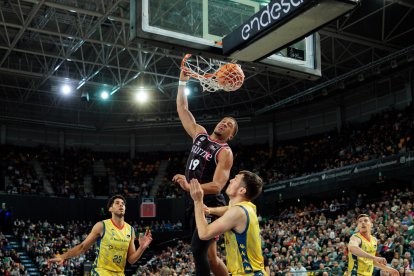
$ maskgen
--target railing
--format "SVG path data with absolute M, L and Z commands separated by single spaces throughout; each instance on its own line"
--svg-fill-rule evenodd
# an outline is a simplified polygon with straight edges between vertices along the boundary
M 322 270 L 316 270 L 296 271 L 275 271 L 276 273 L 276 275 L 291 276 L 306 276 L 328 276 L 339 275 L 336 273 L 332 273 L 331 269 L 324 269 Z M 342 276 L 346 272 L 346 268 L 341 274 Z M 270 270 L 271 272 L 273 271 L 271 270 Z
M 414 166 L 414 152 L 409 152 L 405 153 L 402 153 L 386 157 L 367 161 L 342 167 L 324 171 L 300 177 L 280 181 L 270 184 L 265 187 L 264 192 L 280 191 L 291 187 L 295 187 L 309 184 L 318 183 L 322 184 L 360 178 L 372 175 L 379 175 L 380 172 L 405 168 Z

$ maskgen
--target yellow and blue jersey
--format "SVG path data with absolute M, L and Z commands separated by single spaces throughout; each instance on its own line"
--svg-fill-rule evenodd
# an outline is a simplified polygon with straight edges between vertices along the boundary
M 373 274 L 374 267 L 373 260 L 366 258 L 359 257 L 349 252 L 348 255 L 348 275 L 355 276 L 359 275 L 370 276 Z M 371 235 L 369 241 L 366 237 L 359 233 L 352 235 L 361 240 L 360 248 L 364 251 L 373 256 L 375 256 L 377 248 L 377 239 Z
M 247 216 L 247 221 L 245 230 L 242 233 L 238 233 L 232 230 L 225 233 L 226 251 L 226 258 L 228 270 L 233 276 L 238 275 L 264 275 L 264 260 L 261 248 L 261 240 L 259 224 L 256 213 L 256 206 L 250 202 L 242 202 L 234 205 L 242 208 Z
M 111 219 L 102 221 L 104 227 L 103 234 L 98 240 L 96 248 L 96 258 L 92 268 L 91 275 L 96 275 L 103 276 L 110 275 L 123 276 L 127 258 L 128 250 L 132 236 L 133 228 L 128 223 L 124 223 L 124 227 L 120 228 L 113 223 Z

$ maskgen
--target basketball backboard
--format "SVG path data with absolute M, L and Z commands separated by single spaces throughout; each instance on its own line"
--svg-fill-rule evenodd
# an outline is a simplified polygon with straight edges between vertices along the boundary
M 270 2 L 269 0 L 149 0 L 131 0 L 131 39 L 137 39 L 144 43 L 169 49 L 174 49 L 198 55 L 227 58 L 222 49 L 222 39 L 233 31 Z M 258 65 L 264 66 L 273 71 L 301 78 L 314 79 L 320 77 L 321 73 L 320 62 L 320 43 L 318 34 L 312 34 L 304 39 L 296 42 L 286 48 L 263 59 L 254 61 Z

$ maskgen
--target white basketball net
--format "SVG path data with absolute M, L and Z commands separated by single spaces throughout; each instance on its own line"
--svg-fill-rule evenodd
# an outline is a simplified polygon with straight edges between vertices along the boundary
M 215 92 L 219 90 L 223 90 L 228 92 L 238 90 L 242 84 L 244 80 L 244 76 L 230 70 L 225 70 L 221 69 L 224 65 L 228 63 L 212 59 L 207 60 L 200 56 L 192 56 L 191 63 L 187 55 L 183 61 L 182 66 L 182 70 L 184 70 L 188 76 L 198 79 L 204 91 L 211 92 Z M 225 74 L 225 83 L 219 83 L 215 73 L 220 70 L 222 74 Z

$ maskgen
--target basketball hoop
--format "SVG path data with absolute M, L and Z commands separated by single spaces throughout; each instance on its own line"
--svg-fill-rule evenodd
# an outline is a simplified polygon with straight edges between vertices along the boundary
M 203 88 L 203 91 L 214 92 L 221 90 L 228 92 L 234 91 L 238 89 L 242 86 L 244 79 L 244 74 L 239 64 L 229 63 L 211 59 L 207 60 L 199 56 L 195 56 L 191 62 L 189 59 L 192 55 L 190 54 L 186 54 L 181 63 L 181 69 L 186 75 L 199 80 Z

